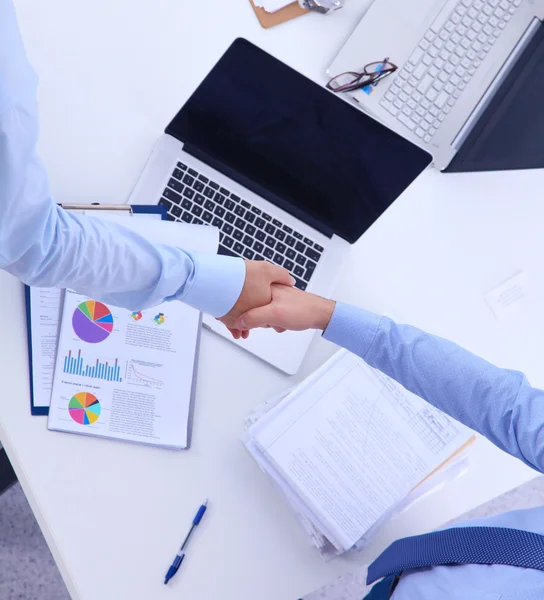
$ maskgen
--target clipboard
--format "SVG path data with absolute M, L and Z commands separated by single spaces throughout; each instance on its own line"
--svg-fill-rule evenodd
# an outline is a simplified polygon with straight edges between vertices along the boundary
M 288 6 L 273 13 L 268 13 L 262 8 L 256 7 L 253 0 L 249 0 L 254 11 L 262 27 L 267 29 L 286 22 L 310 12 L 310 11 L 302 8 L 296 1 Z
M 132 205 L 109 205 L 93 204 L 89 205 L 77 204 L 60 204 L 62 208 L 71 212 L 80 212 L 80 211 L 92 213 L 94 211 L 119 213 L 123 214 L 127 213 L 131 215 L 140 214 L 155 214 L 159 216 L 161 220 L 167 220 L 167 215 L 166 208 L 161 205 L 146 206 Z M 30 286 L 25 285 L 25 295 L 26 315 L 29 368 L 30 400 L 30 405 L 31 415 L 36 416 L 47 416 L 49 413 L 49 406 L 35 405 L 35 393 L 36 383 L 34 379 L 35 374 L 34 369 L 35 364 L 33 343 L 31 310 L 32 308 L 32 296 Z

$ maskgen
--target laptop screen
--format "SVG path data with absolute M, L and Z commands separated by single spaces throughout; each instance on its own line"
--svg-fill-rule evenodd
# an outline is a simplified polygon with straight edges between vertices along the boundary
M 430 155 L 302 75 L 245 40 L 239 39 L 233 43 L 165 131 L 183 142 L 186 150 L 226 175 L 326 234 L 335 233 L 351 243 L 357 240 L 430 163 Z

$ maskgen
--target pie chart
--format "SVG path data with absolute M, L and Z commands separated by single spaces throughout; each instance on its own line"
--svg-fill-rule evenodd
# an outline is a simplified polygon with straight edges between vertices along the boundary
M 93 394 L 86 392 L 79 392 L 72 397 L 69 403 L 69 413 L 72 419 L 79 424 L 84 425 L 89 425 L 95 423 L 99 418 L 101 411 L 101 406 L 99 400 Z
M 74 331 L 79 338 L 85 342 L 90 343 L 98 343 L 103 341 L 108 338 L 113 329 L 113 317 L 107 306 L 102 303 L 97 301 L 89 300 L 79 304 L 73 314 L 72 323 Z

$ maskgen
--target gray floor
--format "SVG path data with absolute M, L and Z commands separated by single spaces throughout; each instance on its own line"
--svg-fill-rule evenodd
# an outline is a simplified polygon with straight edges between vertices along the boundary
M 46 545 L 45 541 L 31 512 L 30 508 L 19 485 L 15 485 L 0 498 L 0 600 L 69 600 L 69 596 Z M 507 510 L 533 507 L 544 504 L 544 476 L 539 478 L 459 518 L 490 516 Z M 364 574 L 360 573 L 345 577 L 330 585 L 307 596 L 304 600 L 360 600 L 365 593 Z

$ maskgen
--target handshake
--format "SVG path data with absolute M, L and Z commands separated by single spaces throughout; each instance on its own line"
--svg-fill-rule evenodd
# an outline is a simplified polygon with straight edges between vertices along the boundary
M 235 339 L 247 338 L 251 329 L 262 327 L 275 329 L 279 333 L 289 330 L 299 331 L 309 329 L 325 330 L 332 316 L 335 306 L 335 302 L 299 290 L 294 287 L 295 281 L 287 270 L 264 261 L 246 261 L 246 274 L 244 286 L 236 304 L 228 313 L 219 319 L 229 330 Z

